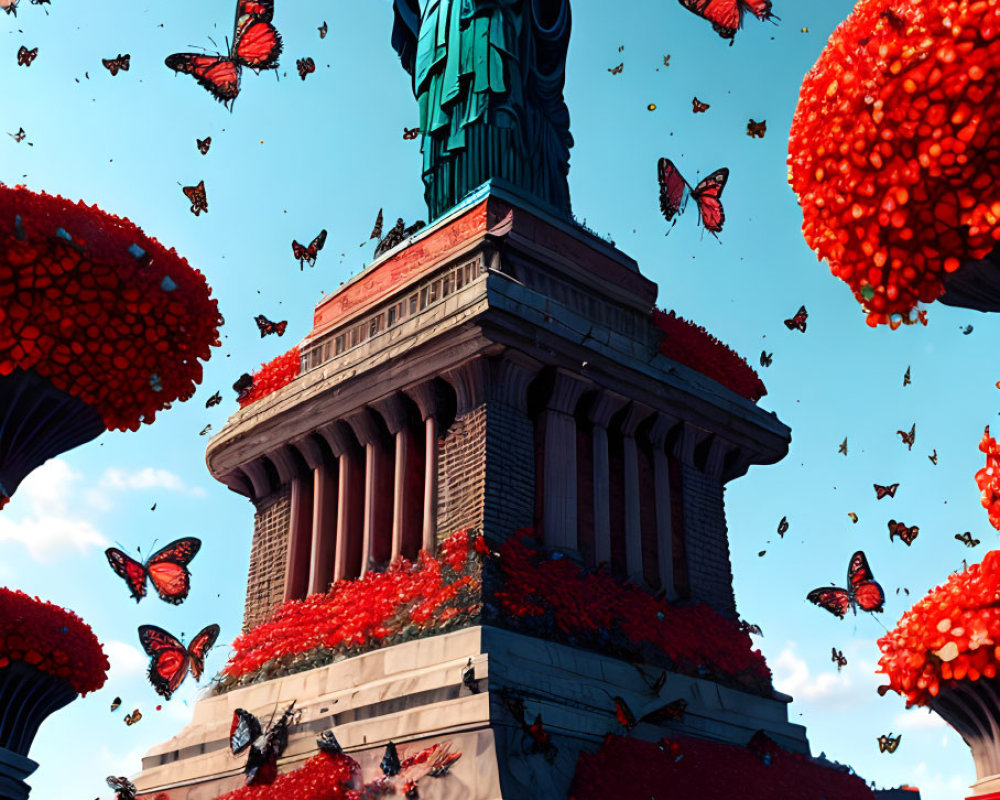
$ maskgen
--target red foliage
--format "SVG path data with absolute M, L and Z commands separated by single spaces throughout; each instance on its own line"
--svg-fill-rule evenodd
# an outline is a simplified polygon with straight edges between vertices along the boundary
M 566 558 L 549 558 L 526 529 L 509 538 L 500 549 L 495 593 L 487 599 L 497 624 L 547 638 L 639 660 L 662 661 L 665 653 L 671 669 L 688 674 L 738 682 L 741 686 L 765 694 L 770 691 L 770 670 L 736 620 L 726 619 L 704 604 L 675 605 L 654 598 L 639 588 L 622 585 L 604 573 L 588 572 Z M 220 684 L 223 690 L 262 677 L 268 678 L 330 663 L 338 653 L 354 653 L 465 625 L 479 617 L 482 606 L 482 559 L 489 551 L 481 537 L 459 531 L 441 544 L 437 558 L 422 552 L 416 563 L 401 559 L 383 573 L 370 572 L 362 579 L 336 582 L 329 593 L 283 603 L 269 620 L 236 639 Z
M 671 310 L 668 314 L 654 308 L 652 319 L 655 326 L 665 334 L 660 343 L 660 350 L 664 356 L 687 366 L 714 380 L 755 403 L 768 392 L 756 373 L 743 358 L 700 326 L 684 319 Z
M 651 797 L 697 798 L 701 800 L 729 800 L 737 796 L 743 800 L 818 800 L 835 797 L 839 800 L 872 800 L 874 795 L 861 778 L 814 762 L 806 756 L 787 752 L 768 740 L 766 755 L 748 748 L 691 738 L 673 738 L 655 743 L 609 735 L 596 754 L 580 754 L 568 800 L 647 800 Z M 664 787 L 669 787 L 669 795 L 663 795 Z
M 888 675 L 891 689 L 906 696 L 907 706 L 927 704 L 942 688 L 956 681 L 995 677 L 1000 656 L 1000 606 L 996 603 L 1000 586 L 1000 550 L 989 552 L 980 564 L 971 565 L 967 570 L 953 573 L 943 586 L 939 586 L 903 614 L 895 629 L 878 641 L 882 655 L 878 670 Z
M 536 633 L 601 650 L 611 649 L 633 658 L 656 660 L 655 653 L 664 653 L 673 661 L 672 668 L 686 674 L 717 678 L 737 678 L 756 690 L 769 690 L 771 674 L 761 653 L 753 649 L 749 634 L 741 630 L 737 620 L 725 618 L 703 603 L 679 604 L 658 600 L 634 585 L 622 585 L 605 572 L 584 570 L 568 558 L 550 558 L 541 553 L 530 530 L 523 530 L 508 539 L 500 549 L 501 583 L 495 594 L 500 606 L 499 618 L 530 629 L 542 626 Z
M 932 302 L 944 292 L 943 277 L 967 261 L 986 257 L 1000 238 L 1000 155 L 995 138 L 1000 126 L 1000 104 L 994 102 L 1000 83 L 1000 5 L 962 0 L 891 3 L 887 0 L 860 0 L 851 15 L 837 29 L 803 83 L 789 141 L 790 180 L 804 213 L 804 238 L 836 276 L 847 282 L 867 313 L 868 325 L 903 323 L 918 302 Z
M 359 764 L 345 754 L 329 755 L 321 752 L 307 761 L 302 767 L 279 776 L 271 785 L 245 786 L 221 796 L 216 800 L 360 800 L 362 787 Z
M 283 387 L 299 376 L 300 368 L 300 357 L 298 344 L 289 351 L 262 365 L 260 369 L 253 374 L 253 384 L 249 392 L 239 399 L 239 404 L 242 408 Z
M 979 446 L 980 450 L 986 454 L 986 466 L 975 474 L 975 480 L 982 494 L 981 501 L 983 507 L 987 509 L 990 523 L 995 528 L 1000 530 L 1000 446 L 995 439 L 989 435 L 989 426 L 986 426 L 983 438 Z
M 222 321 L 203 275 L 127 220 L 63 198 L 0 185 L 0 377 L 19 370 L 33 370 L 58 388 L 84 401 L 101 415 L 109 429 L 136 430 L 170 402 L 190 398 L 203 375 L 199 359 L 208 360 L 211 346 L 219 346 L 218 327 Z M 129 252 L 130 247 L 141 248 L 140 258 Z
M 288 672 L 299 655 L 308 654 L 315 658 L 304 667 L 308 668 L 332 661 L 334 655 L 343 652 L 358 652 L 402 640 L 426 631 L 456 627 L 478 614 L 481 583 L 479 564 L 469 536 L 463 530 L 441 544 L 439 559 L 422 552 L 415 563 L 402 558 L 382 573 L 368 572 L 362 579 L 337 581 L 328 594 L 314 594 L 303 600 L 289 600 L 277 608 L 271 619 L 237 638 L 233 644 L 234 654 L 223 671 L 222 687 L 229 687 L 239 678 L 267 667 Z
M 73 612 L 17 591 L 0 588 L 0 669 L 15 661 L 22 661 L 47 674 L 69 681 L 77 692 L 83 695 L 101 688 L 105 682 L 109 663 L 100 643 L 88 625 Z

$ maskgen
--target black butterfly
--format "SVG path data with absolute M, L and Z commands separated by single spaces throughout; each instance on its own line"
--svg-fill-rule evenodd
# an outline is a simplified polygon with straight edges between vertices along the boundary
M 237 392 L 239 400 L 243 399 L 249 394 L 253 387 L 253 377 L 248 373 L 243 373 L 233 385 L 233 389 Z
M 412 140 L 416 139 L 419 133 L 419 127 L 409 128 L 404 127 L 403 134 L 403 140 Z
M 919 534 L 919 526 L 908 527 L 903 523 L 890 520 L 888 526 L 890 533 L 890 541 L 894 540 L 895 536 L 899 536 L 905 544 L 909 547 Z
M 693 101 L 693 113 L 703 113 L 710 108 L 710 104 L 702 102 L 696 97 L 694 97 L 692 103 Z
M 340 755 L 343 751 L 342 747 L 331 729 L 323 732 L 317 737 L 316 742 L 317 746 L 321 751 L 330 755 Z
M 111 704 L 110 709 L 112 712 L 116 710 L 120 707 L 122 702 L 120 697 L 115 697 Z
M 789 528 L 789 524 L 786 517 L 784 515 L 780 521 L 777 528 L 777 532 L 782 538 Z
M 838 453 L 843 453 L 846 457 L 848 453 L 847 436 L 843 441 L 838 447 Z
M 205 407 L 210 408 L 221 403 L 222 399 L 221 392 L 217 391 L 206 402 Z
M 12 137 L 15 141 L 15 142 L 19 143 L 25 139 L 26 134 L 23 128 L 24 127 L 20 127 L 17 133 L 9 133 L 8 135 Z
M 318 27 L 319 34 L 321 39 L 326 37 L 328 31 L 328 27 L 326 21 L 324 21 L 321 26 Z
M 808 313 L 804 304 L 791 319 L 784 320 L 784 324 L 789 330 L 793 330 L 797 329 L 801 332 L 805 333 L 806 331 Z
M 136 786 L 123 776 L 116 777 L 109 775 L 106 779 L 108 786 L 114 790 L 116 794 L 116 800 L 135 800 L 137 790 Z
M 382 759 L 380 763 L 380 767 L 384 775 L 389 777 L 393 777 L 399 773 L 402 767 L 395 744 L 390 740 L 387 745 Z
M 832 655 L 831 660 L 838 665 L 838 674 L 847 663 L 847 660 L 842 651 L 838 651 L 836 648 L 832 648 Z
M 895 483 L 888 486 L 873 484 L 875 490 L 877 495 L 877 500 L 881 500 L 886 496 L 893 498 L 900 483 Z
M 204 155 L 208 152 L 212 142 L 212 138 L 213 137 L 209 136 L 204 139 L 196 139 L 197 147 L 201 154 Z
M 380 209 L 378 213 L 376 221 L 369 239 L 382 239 L 383 223 L 383 209 Z
M 319 250 L 323 249 L 327 236 L 327 232 L 324 228 L 312 241 L 307 248 L 295 240 L 292 241 L 293 256 L 300 262 L 300 272 L 304 267 L 305 263 L 308 262 L 310 266 L 314 266 Z
M 195 216 L 199 216 L 202 211 L 207 213 L 208 209 L 207 199 L 205 189 L 204 182 L 202 179 L 197 186 L 187 186 L 182 188 L 183 192 L 191 202 L 191 211 Z
M 752 138 L 763 138 L 766 132 L 766 119 L 756 123 L 752 118 L 750 118 L 747 125 L 747 135 Z
M 971 536 L 971 532 L 967 531 L 962 534 L 956 534 L 955 539 L 961 542 L 970 548 L 978 546 L 981 542 L 981 540 Z
M 743 632 L 763 637 L 761 629 L 759 625 L 749 623 L 744 620 L 739 620 L 739 629 Z
M 116 58 L 112 59 L 102 59 L 103 66 L 114 76 L 118 74 L 119 70 L 125 71 L 129 71 L 130 65 L 130 54 L 118 54 Z
M 479 693 L 480 689 L 479 688 L 478 681 L 475 676 L 475 670 L 472 662 L 472 658 L 470 657 L 462 672 L 462 683 L 473 693 Z
M 911 383 L 911 373 L 910 366 L 908 366 L 904 375 L 903 382 L 904 387 Z
M 9 4 L 3 6 L 4 11 L 9 15 L 12 14 L 16 17 L 17 15 L 17 6 L 20 0 L 8 0 Z
M 233 755 L 237 756 L 249 748 L 248 758 L 244 769 L 247 786 L 272 784 L 277 772 L 277 759 L 281 757 L 288 743 L 288 728 L 292 718 L 295 701 L 291 702 L 276 723 L 272 721 L 265 730 L 256 716 L 243 708 L 237 708 L 234 713 L 230 733 L 230 745 Z
M 622 73 L 623 69 L 623 62 L 616 66 L 612 68 L 608 68 L 609 73 L 613 75 L 617 75 Z
M 299 76 L 304 81 L 307 75 L 315 71 L 315 64 L 314 59 L 310 57 L 296 60 L 296 64 Z
M 913 445 L 915 442 L 915 422 L 908 433 L 898 429 L 897 432 L 902 438 L 902 443 L 907 444 L 909 450 L 911 450 Z
M 18 65 L 30 66 L 33 61 L 38 55 L 38 48 L 36 47 L 30 50 L 23 45 L 18 49 L 17 58 Z
M 762 350 L 760 357 L 760 365 L 763 367 L 768 367 L 772 365 L 773 361 L 773 353 L 768 353 Z
M 270 321 L 265 315 L 257 315 L 254 319 L 259 329 L 261 338 L 263 338 L 267 335 L 274 333 L 282 337 L 287 327 L 287 321 L 275 322 Z

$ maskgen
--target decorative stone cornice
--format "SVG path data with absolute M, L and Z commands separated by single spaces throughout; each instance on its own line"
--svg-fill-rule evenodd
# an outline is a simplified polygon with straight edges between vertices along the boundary
M 443 373 L 442 377 L 452 385 L 456 393 L 456 414 L 460 417 L 485 402 L 489 378 L 489 363 L 485 356 L 479 356 Z
M 363 445 L 380 441 L 383 437 L 382 431 L 375 416 L 371 410 L 366 407 L 347 416 L 344 420 L 352 429 L 359 442 Z
M 683 463 L 691 467 L 696 467 L 695 449 L 711 435 L 710 431 L 705 430 L 685 421 L 674 448 L 674 455 Z
M 523 413 L 527 411 L 527 390 L 531 382 L 544 366 L 541 362 L 517 350 L 508 349 L 493 363 L 493 375 L 490 387 L 490 398 L 514 407 Z
M 731 450 L 732 444 L 717 434 L 713 434 L 704 465 L 704 470 L 707 475 L 715 480 L 721 480 L 726 456 Z
M 321 427 L 316 431 L 329 445 L 334 456 L 338 458 L 353 447 L 354 443 L 354 439 L 351 429 L 345 422 L 337 421 Z
M 326 460 L 324 451 L 318 440 L 311 435 L 292 441 L 291 444 L 300 454 L 310 470 L 315 470 L 325 463 Z
M 272 462 L 277 470 L 280 484 L 285 485 L 290 484 L 295 478 L 299 477 L 301 471 L 299 465 L 296 460 L 294 452 L 286 445 L 282 445 L 266 454 L 267 458 Z
M 678 418 L 663 412 L 657 412 L 656 417 L 648 431 L 648 437 L 650 442 L 654 448 L 659 449 L 663 448 L 670 433 L 675 427 L 681 424 L 681 420 Z
M 426 422 L 430 417 L 440 415 L 442 405 L 439 388 L 436 381 L 432 379 L 404 388 L 403 392 L 417 405 L 422 421 Z
M 232 491 L 246 497 L 251 497 L 253 493 L 253 487 L 251 482 L 247 475 L 243 470 L 237 469 L 219 477 L 219 480 L 227 486 Z
M 591 381 L 567 370 L 562 368 L 557 368 L 554 372 L 554 381 L 545 406 L 547 410 L 572 415 L 575 411 L 578 401 L 586 391 L 594 386 Z
M 273 488 L 265 465 L 262 458 L 258 458 L 244 465 L 242 469 L 246 474 L 251 484 L 253 492 L 253 499 L 258 500 L 262 499 L 272 493 Z
M 639 402 L 633 401 L 626 411 L 620 423 L 620 430 L 623 436 L 628 437 L 634 437 L 637 430 L 641 423 L 655 413 L 655 410 Z
M 394 393 L 369 404 L 371 408 L 381 415 L 390 434 L 394 436 L 406 426 L 408 419 L 407 409 L 400 394 Z
M 627 397 L 603 388 L 595 397 L 587 412 L 587 417 L 592 424 L 606 429 L 612 417 L 617 413 L 629 402 Z

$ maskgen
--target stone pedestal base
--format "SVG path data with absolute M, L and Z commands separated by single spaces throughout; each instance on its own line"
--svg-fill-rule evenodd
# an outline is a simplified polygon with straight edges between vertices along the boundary
M 0 748 L 0 800 L 26 800 L 31 789 L 24 780 L 37 769 L 38 764 L 27 757 L 22 756 L 4 748 Z
M 659 696 L 652 694 L 636 668 L 619 659 L 485 626 L 477 626 L 376 650 L 312 670 L 252 685 L 198 701 L 192 722 L 174 738 L 154 748 L 143 759 L 143 774 L 134 782 L 144 796 L 166 791 L 172 800 L 209 800 L 242 785 L 245 757 L 233 758 L 227 745 L 234 708 L 246 708 L 264 720 L 294 700 L 301 714 L 289 729 L 289 745 L 279 764 L 282 773 L 297 768 L 316 751 L 316 735 L 331 727 L 346 752 L 360 764 L 366 782 L 381 775 L 378 764 L 390 739 L 397 745 L 401 760 L 439 743 L 462 755 L 444 778 L 421 781 L 419 790 L 422 800 L 529 800 L 566 798 L 580 751 L 597 751 L 607 732 L 622 730 L 615 717 L 613 696 L 623 696 L 637 715 L 681 697 L 688 703 L 684 720 L 662 727 L 641 723 L 631 735 L 652 741 L 665 735 L 692 736 L 742 745 L 760 728 L 787 750 L 809 753 L 803 727 L 787 722 L 787 696 L 760 697 L 687 676 L 669 674 Z M 522 698 L 528 723 L 539 713 L 557 751 L 550 762 L 536 752 L 500 695 L 503 689 Z M 471 657 L 479 692 L 472 692 L 462 681 L 462 671 Z

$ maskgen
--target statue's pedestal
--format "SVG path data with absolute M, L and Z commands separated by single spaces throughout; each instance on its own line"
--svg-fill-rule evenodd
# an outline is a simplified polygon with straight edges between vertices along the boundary
M 282 772 L 295 769 L 316 752 L 315 737 L 331 727 L 346 752 L 360 764 L 366 783 L 380 776 L 379 763 L 389 740 L 396 742 L 401 760 L 438 743 L 462 754 L 445 778 L 421 780 L 419 790 L 422 800 L 529 800 L 566 798 L 581 750 L 597 751 L 607 731 L 622 729 L 615 723 L 613 697 L 620 694 L 638 714 L 648 707 L 684 697 L 688 704 L 684 720 L 663 728 L 641 723 L 632 734 L 650 741 L 665 735 L 691 736 L 742 745 L 760 728 L 787 750 L 808 753 L 804 728 L 787 720 L 787 697 L 767 698 L 738 691 L 701 679 L 670 673 L 658 699 L 649 689 L 634 666 L 612 657 L 485 626 L 477 626 L 369 652 L 316 669 L 260 683 L 198 701 L 191 724 L 172 739 L 152 749 L 143 759 L 143 774 L 134 781 L 142 794 L 152 796 L 165 790 L 172 800 L 210 800 L 243 784 L 244 758 L 233 758 L 227 745 L 234 708 L 246 708 L 265 720 L 294 700 L 302 715 L 291 725 L 288 747 L 279 765 Z M 524 698 L 525 716 L 531 723 L 539 713 L 558 750 L 551 762 L 531 751 L 530 744 L 500 696 L 504 687 Z M 471 657 L 480 692 L 474 693 L 462 683 L 462 670 Z
M 38 764 L 31 759 L 13 752 L 5 748 L 0 747 L 0 800 L 27 800 L 31 788 L 26 784 L 25 779 L 37 769 Z

